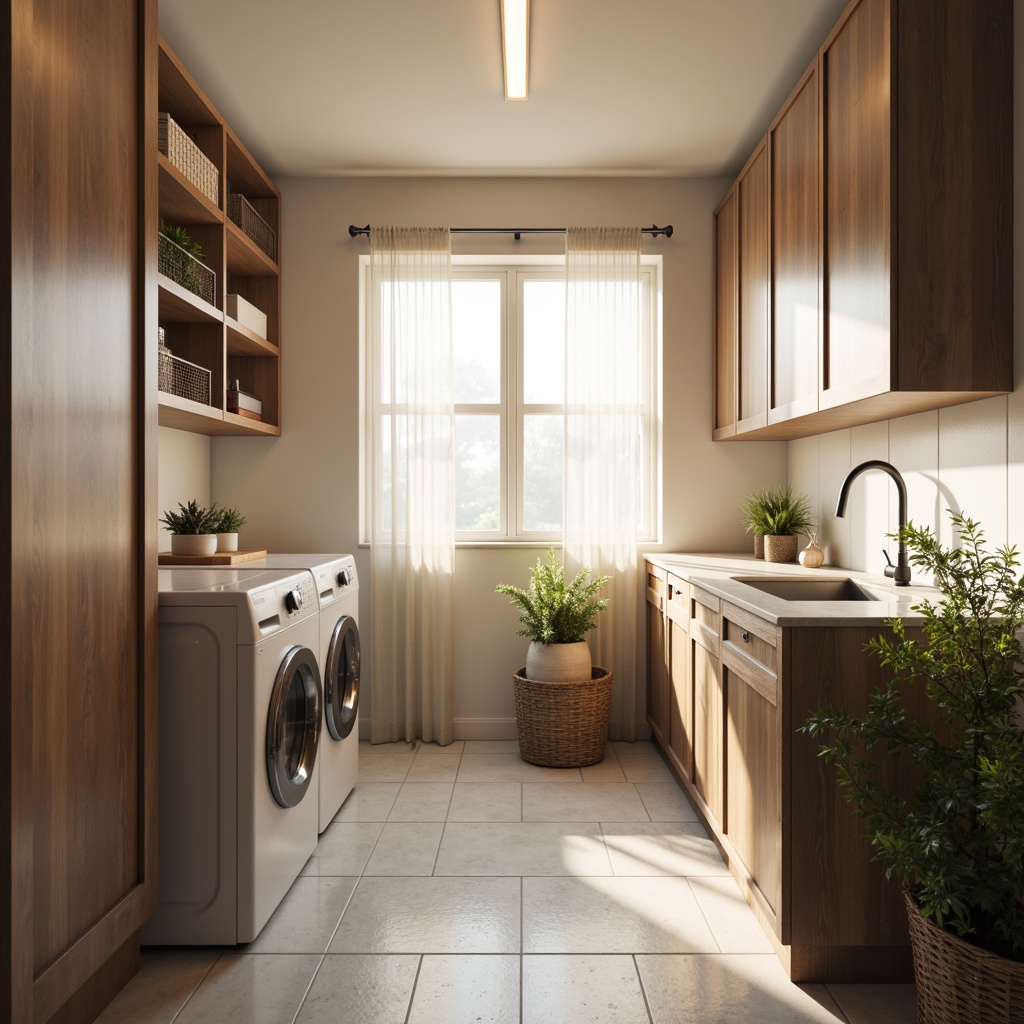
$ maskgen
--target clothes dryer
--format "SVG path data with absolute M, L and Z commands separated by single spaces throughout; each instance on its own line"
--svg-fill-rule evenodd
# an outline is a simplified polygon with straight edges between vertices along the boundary
M 257 936 L 315 849 L 318 837 L 319 812 L 314 775 L 323 718 L 322 684 L 317 660 L 319 612 L 311 573 L 251 568 L 215 574 L 196 569 L 159 570 L 159 907 L 142 929 L 142 942 L 149 944 L 232 944 L 248 942 Z
M 318 650 L 324 685 L 324 722 L 316 773 L 319 786 L 319 831 L 324 832 L 356 785 L 358 774 L 358 717 L 361 649 L 358 625 L 358 577 L 353 556 L 341 554 L 284 554 L 268 554 L 253 564 L 272 569 L 308 569 L 313 575 L 320 611 L 320 644 Z

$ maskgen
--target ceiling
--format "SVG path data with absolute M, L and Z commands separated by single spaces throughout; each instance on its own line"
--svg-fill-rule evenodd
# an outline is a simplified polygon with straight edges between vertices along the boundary
M 846 0 L 531 0 L 529 100 L 504 101 L 498 0 L 159 0 L 160 32 L 234 130 L 271 175 L 609 175 L 703 176 L 736 173 L 846 5 Z

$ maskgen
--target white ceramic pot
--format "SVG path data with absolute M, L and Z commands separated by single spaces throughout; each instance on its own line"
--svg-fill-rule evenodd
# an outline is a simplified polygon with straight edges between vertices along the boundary
M 229 533 L 218 533 L 215 535 L 217 540 L 216 548 L 217 552 L 238 552 L 239 533 L 235 532 Z
M 587 642 L 544 644 L 532 641 L 528 650 L 526 662 L 526 679 L 553 682 L 590 680 L 592 663 L 590 650 Z
M 173 555 L 194 556 L 204 556 L 216 554 L 217 548 L 217 534 L 194 534 L 192 535 L 171 535 L 171 550 Z

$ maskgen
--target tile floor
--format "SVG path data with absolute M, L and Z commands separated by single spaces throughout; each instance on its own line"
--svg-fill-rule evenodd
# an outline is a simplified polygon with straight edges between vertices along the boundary
M 580 770 L 543 769 L 521 761 L 515 741 L 465 741 L 444 748 L 428 745 L 361 746 L 359 782 L 275 915 L 252 944 L 231 949 L 144 949 L 142 969 L 99 1019 L 104 1024 L 515 1024 L 911 1024 L 915 1013 L 913 986 L 794 985 L 789 982 L 699 820 L 651 743 L 611 744 L 602 764 Z

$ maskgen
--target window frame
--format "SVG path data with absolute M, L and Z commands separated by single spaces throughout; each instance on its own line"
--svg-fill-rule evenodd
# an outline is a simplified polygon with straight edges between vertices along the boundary
M 542 547 L 561 544 L 562 531 L 526 531 L 524 527 L 524 427 L 526 415 L 564 414 L 564 404 L 525 403 L 523 315 L 524 287 L 529 280 L 564 280 L 564 256 L 452 256 L 452 280 L 499 280 L 503 309 L 500 354 L 501 401 L 496 411 L 493 403 L 455 403 L 455 415 L 499 415 L 499 529 L 495 531 L 456 531 L 457 547 Z M 643 380 L 646 391 L 642 424 L 643 440 L 644 486 L 640 501 L 644 519 L 638 526 L 638 541 L 658 545 L 662 535 L 662 463 L 663 419 L 662 256 L 641 255 L 641 271 L 646 287 L 642 313 L 645 327 Z M 360 346 L 360 438 L 359 443 L 360 535 L 363 546 L 369 543 L 370 495 L 367 486 L 366 418 L 369 406 L 366 394 L 367 308 L 370 301 L 369 255 L 360 256 L 359 342 Z

